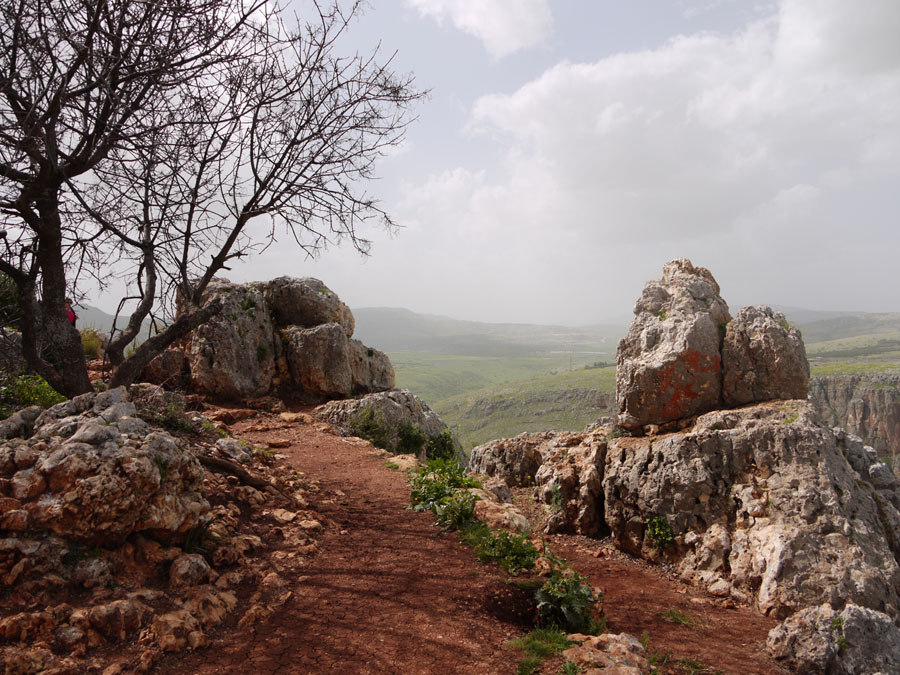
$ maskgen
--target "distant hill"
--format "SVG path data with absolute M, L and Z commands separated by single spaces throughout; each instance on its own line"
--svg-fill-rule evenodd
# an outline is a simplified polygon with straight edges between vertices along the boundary
M 352 310 L 356 321 L 355 337 L 386 352 L 416 352 L 465 356 L 518 356 L 559 352 L 596 354 L 597 360 L 613 360 L 618 339 L 625 334 L 627 326 L 606 325 L 573 327 L 520 324 L 488 323 L 458 320 L 442 316 L 426 315 L 399 308 L 363 308 Z
M 107 313 L 95 307 L 89 306 L 75 308 L 78 318 L 77 327 L 80 329 L 89 328 L 93 328 L 103 334 L 109 334 L 113 323 L 113 315 Z M 150 322 L 145 320 L 137 340 L 138 343 L 146 339 Z M 127 325 L 130 315 L 120 315 L 116 325 L 120 330 Z

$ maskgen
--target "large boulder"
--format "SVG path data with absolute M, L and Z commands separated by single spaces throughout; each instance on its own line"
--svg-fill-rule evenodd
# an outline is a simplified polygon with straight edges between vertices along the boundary
M 782 618 L 806 607 L 827 603 L 839 609 L 849 602 L 900 618 L 900 540 L 900 489 L 891 471 L 857 438 L 823 426 L 808 401 L 787 401 L 760 404 L 737 410 L 711 412 L 700 417 L 691 431 L 639 438 L 620 437 L 609 441 L 603 477 L 605 518 L 614 541 L 621 548 L 651 558 L 665 557 L 679 569 L 683 577 L 707 587 L 712 593 L 751 602 L 763 613 Z
M 468 466 L 468 471 L 494 477 L 503 481 L 510 487 L 530 486 L 534 484 L 535 476 L 543 461 L 543 450 L 548 444 L 567 432 L 543 432 L 523 433 L 511 439 L 500 439 L 482 444 L 473 448 L 470 454 Z
M 603 505 L 603 474 L 607 448 L 607 439 L 605 430 L 586 433 L 561 435 L 547 443 L 541 450 L 544 460 L 535 475 L 536 494 L 542 502 L 550 506 L 550 515 L 546 528 L 547 533 L 565 532 L 595 537 L 604 534 L 607 530 L 604 520 Z
M 296 326 L 308 328 L 323 324 L 336 323 L 342 328 L 348 337 L 352 337 L 355 325 L 354 318 L 349 308 L 340 299 L 337 294 L 332 291 L 320 280 L 313 278 L 294 278 L 283 276 L 261 284 L 263 288 L 266 302 L 271 309 L 277 327 Z
M 353 382 L 350 361 L 350 345 L 346 334 L 337 323 L 329 323 L 305 329 L 295 325 L 281 331 L 285 336 L 284 349 L 290 371 L 293 387 L 301 393 L 312 399 L 343 398 L 351 395 Z
M 358 340 L 350 340 L 348 345 L 351 376 L 351 388 L 354 395 L 379 392 L 394 388 L 395 382 L 394 370 L 390 361 L 385 353 L 373 348 L 368 347 Z
M 192 332 L 188 354 L 191 384 L 194 391 L 223 399 L 239 400 L 266 394 L 269 390 L 274 373 L 274 328 L 263 294 L 255 285 L 236 285 L 223 280 L 214 280 L 208 285 L 207 300 L 219 299 L 222 303 L 222 310 Z
M 722 347 L 722 391 L 724 404 L 730 408 L 754 402 L 778 399 L 801 399 L 807 397 L 809 378 L 809 367 L 803 342 L 800 333 L 788 323 L 784 315 L 765 306 L 743 307 L 727 326 Z
M 770 653 L 790 667 L 793 672 L 803 675 L 814 675 L 825 673 L 831 675 L 862 675 L 900 673 L 900 630 L 891 618 L 883 613 L 849 603 L 839 612 L 827 604 L 804 609 L 792 616 L 769 633 L 767 646 Z
M 332 425 L 343 435 L 353 435 L 360 420 L 368 418 L 383 429 L 387 435 L 385 444 L 388 449 L 398 448 L 399 437 L 398 432 L 402 424 L 414 425 L 420 429 L 426 437 L 433 438 L 447 431 L 447 427 L 436 413 L 421 399 L 407 390 L 392 390 L 367 395 L 359 398 L 331 401 L 316 408 L 313 413 L 316 418 Z
M 688 259 L 676 259 L 664 266 L 662 279 L 648 282 L 634 308 L 635 317 L 625 338 L 620 341 L 617 352 L 617 401 L 619 409 L 618 424 L 629 429 L 637 429 L 650 424 L 661 424 L 689 417 L 718 407 L 721 400 L 721 338 L 730 319 L 727 305 L 719 294 L 719 286 L 708 270 L 693 266 Z
M 91 544 L 108 544 L 122 541 L 132 532 L 143 531 L 163 539 L 182 537 L 210 507 L 203 496 L 202 469 L 196 457 L 167 433 L 152 430 L 139 418 L 124 389 L 117 389 L 99 394 L 86 394 L 48 409 L 35 422 L 33 435 L 29 439 L 17 438 L 0 443 L 0 477 L 9 490 L 0 501 L 0 528 L 11 532 L 50 531 L 69 540 Z

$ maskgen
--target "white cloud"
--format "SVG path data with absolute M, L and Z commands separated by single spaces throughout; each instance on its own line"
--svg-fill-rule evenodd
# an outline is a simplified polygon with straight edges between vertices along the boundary
M 557 274 L 558 283 L 576 288 L 592 283 L 604 288 L 611 306 L 629 305 L 640 286 L 620 289 L 617 282 L 634 274 L 634 260 L 626 251 L 656 256 L 647 267 L 655 277 L 667 257 L 694 255 L 740 293 L 765 295 L 749 301 L 786 302 L 787 283 L 806 290 L 817 288 L 826 300 L 790 298 L 795 304 L 859 306 L 860 300 L 895 303 L 890 286 L 864 296 L 861 287 L 832 272 L 835 263 L 867 270 L 857 278 L 872 283 L 874 266 L 891 264 L 885 249 L 896 250 L 898 234 L 883 242 L 900 203 L 892 187 L 873 194 L 877 187 L 900 183 L 900 40 L 900 3 L 894 1 L 784 0 L 773 14 L 732 35 L 708 34 L 676 37 L 658 49 L 619 54 L 593 63 L 560 63 L 515 92 L 483 96 L 474 104 L 467 130 L 505 148 L 502 176 L 456 169 L 415 188 L 403 211 L 443 231 L 458 227 L 479 232 L 477 240 L 515 261 L 520 293 L 530 286 L 522 266 Z M 450 205 L 436 197 L 458 187 Z M 603 254 L 613 246 L 620 254 Z
M 552 19 L 547 0 L 406 0 L 407 4 L 415 8 L 421 16 L 430 17 L 440 22 L 450 20 L 455 27 L 481 40 L 489 54 L 498 58 L 541 44 L 549 37 Z

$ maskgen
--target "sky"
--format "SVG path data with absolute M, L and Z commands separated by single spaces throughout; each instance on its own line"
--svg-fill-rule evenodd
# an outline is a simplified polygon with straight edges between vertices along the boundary
M 627 321 L 646 280 L 660 277 L 664 262 L 683 256 L 713 272 L 733 313 L 745 304 L 768 304 L 824 310 L 900 311 L 896 282 L 900 242 L 900 3 L 896 0 L 628 0 L 374 0 L 353 26 L 344 47 L 368 52 L 377 43 L 399 72 L 414 72 L 417 86 L 430 92 L 402 146 L 378 163 L 379 180 L 367 186 L 401 227 L 397 234 L 366 230 L 374 245 L 367 259 L 346 247 L 333 247 L 313 261 L 286 241 L 229 272 L 232 281 L 262 280 L 282 275 L 319 277 L 352 308 L 385 306 L 478 321 L 579 325 Z

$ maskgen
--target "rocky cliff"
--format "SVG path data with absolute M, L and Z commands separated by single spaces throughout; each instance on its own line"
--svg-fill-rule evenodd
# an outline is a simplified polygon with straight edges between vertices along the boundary
M 876 449 L 880 456 L 893 458 L 900 453 L 900 375 L 876 375 L 853 375 L 812 378 L 810 382 L 810 396 L 822 420 L 831 425 L 842 427 L 861 438 Z

